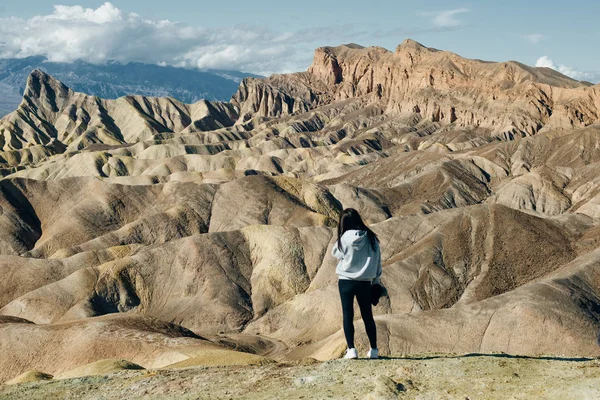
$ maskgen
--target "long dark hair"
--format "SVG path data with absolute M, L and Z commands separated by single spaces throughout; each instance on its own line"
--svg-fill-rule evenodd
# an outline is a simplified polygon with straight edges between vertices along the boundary
M 339 250 L 342 251 L 341 238 L 344 233 L 349 230 L 357 230 L 366 231 L 371 245 L 374 251 L 376 244 L 379 240 L 377 236 L 370 228 L 366 226 L 357 210 L 352 208 L 344 209 L 340 217 L 338 225 L 338 236 L 337 245 Z

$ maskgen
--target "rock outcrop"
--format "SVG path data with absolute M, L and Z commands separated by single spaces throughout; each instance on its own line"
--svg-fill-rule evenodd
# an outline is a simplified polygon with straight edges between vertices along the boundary
M 495 63 L 466 59 L 449 52 L 428 48 L 412 40 L 405 40 L 394 52 L 378 47 L 365 48 L 354 44 L 320 48 L 315 51 L 314 60 L 308 71 L 283 77 L 277 76 L 264 80 L 248 79 L 244 81 L 235 97 L 239 103 L 244 103 L 243 110 L 250 110 L 259 117 L 278 117 L 287 115 L 297 110 L 294 103 L 322 105 L 346 99 L 367 97 L 385 109 L 387 115 L 415 112 L 420 119 L 456 127 L 472 127 L 485 128 L 495 135 L 505 138 L 534 134 L 545 127 L 560 128 L 584 127 L 597 122 L 600 114 L 600 100 L 598 88 L 576 81 L 547 68 L 534 68 L 515 62 Z M 284 101 L 279 100 L 281 92 L 294 94 Z M 285 90 L 292 85 L 297 91 Z

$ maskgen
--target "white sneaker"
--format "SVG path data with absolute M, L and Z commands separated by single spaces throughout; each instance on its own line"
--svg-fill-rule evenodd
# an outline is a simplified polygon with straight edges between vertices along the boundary
M 350 348 L 348 349 L 347 349 L 344 359 L 356 359 L 359 357 L 355 348 Z
M 370 349 L 368 353 L 367 354 L 367 358 L 372 359 L 377 359 L 378 357 L 378 349 Z

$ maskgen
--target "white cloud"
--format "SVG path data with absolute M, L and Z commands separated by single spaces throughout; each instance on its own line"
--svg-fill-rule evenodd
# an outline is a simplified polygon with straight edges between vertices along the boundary
M 435 13 L 423 13 L 423 15 L 432 17 L 432 22 L 436 27 L 445 28 L 458 27 L 456 26 L 462 25 L 462 21 L 456 18 L 457 15 L 469 12 L 470 10 L 466 8 L 459 8 L 457 9 L 445 10 Z
M 541 56 L 537 61 L 535 67 L 545 67 L 550 68 L 570 77 L 577 80 L 582 80 L 591 82 L 596 83 L 600 81 L 600 72 L 579 71 L 571 67 L 566 66 L 561 64 L 557 65 L 547 56 Z
M 541 56 L 537 61 L 535 66 L 538 67 L 545 67 L 550 68 L 556 70 L 558 70 L 558 68 L 551 59 L 547 56 Z
M 263 74 L 294 71 L 299 67 L 296 53 L 299 38 L 296 33 L 283 33 L 253 26 L 240 26 L 211 29 L 165 20 L 148 20 L 135 13 L 126 13 L 107 1 L 96 9 L 73 6 L 55 6 L 52 14 L 36 16 L 29 19 L 10 18 L 0 18 L 0 58 L 20 58 L 36 55 L 42 55 L 55 62 L 71 62 L 77 60 L 98 63 L 114 60 L 125 63 L 131 61 L 188 67 L 234 69 Z
M 41 21 L 54 19 L 65 20 L 70 20 L 77 19 L 100 24 L 122 20 L 122 12 L 109 2 L 103 3 L 103 5 L 96 9 L 84 9 L 80 6 L 72 6 L 56 5 L 54 13 L 48 16 L 35 17 L 34 20 Z
M 545 37 L 544 35 L 536 33 L 532 34 L 530 34 L 524 35 L 524 38 L 528 41 L 533 44 L 536 44 L 543 40 Z

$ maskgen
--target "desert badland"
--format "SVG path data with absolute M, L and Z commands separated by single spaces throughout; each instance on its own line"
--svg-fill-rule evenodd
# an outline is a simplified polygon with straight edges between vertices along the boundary
M 594 358 L 600 356 L 597 338 L 600 327 L 600 85 L 576 81 L 548 68 L 533 68 L 519 63 L 473 60 L 406 40 L 393 51 L 353 44 L 318 48 L 307 72 L 244 79 L 230 102 L 181 103 L 173 99 L 132 96 L 106 100 L 75 92 L 42 71 L 31 72 L 20 107 L 0 122 L 0 383 L 35 370 L 55 377 L 81 376 L 87 365 L 117 358 L 145 368 L 337 359 L 345 349 L 334 259 L 330 256 L 338 215 L 345 206 L 358 209 L 382 241 L 383 283 L 390 294 L 374 309 L 382 355 L 504 353 L 511 355 Z M 360 350 L 368 345 L 356 320 Z

